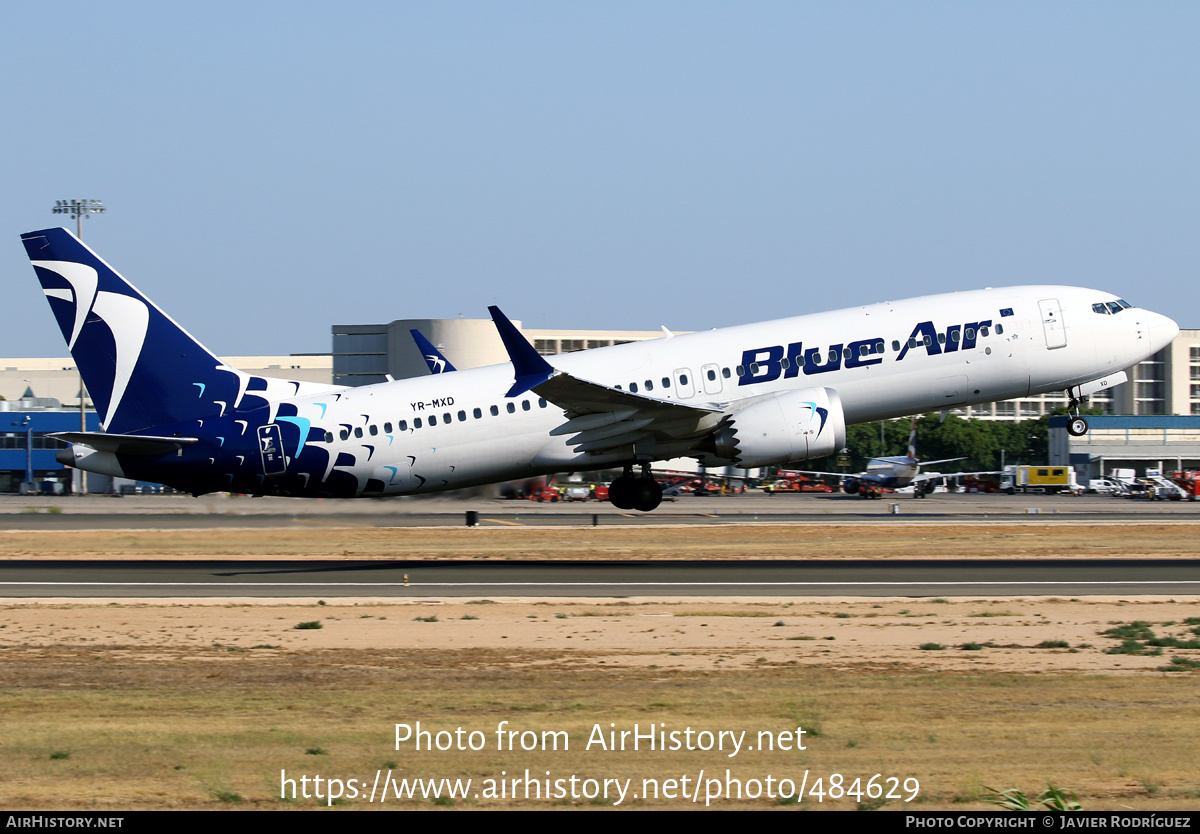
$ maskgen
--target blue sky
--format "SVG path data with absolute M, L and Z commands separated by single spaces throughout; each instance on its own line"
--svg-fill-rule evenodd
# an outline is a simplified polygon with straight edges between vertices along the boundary
M 0 265 L 8 290 L 0 356 L 56 356 L 66 352 L 17 235 L 61 222 L 49 210 L 59 198 L 102 198 L 110 213 L 85 222 L 85 241 L 219 355 L 329 350 L 329 325 L 421 317 L 483 317 L 493 302 L 531 328 L 700 329 L 956 289 L 1048 282 L 1100 287 L 1200 328 L 1200 163 L 1200 5 L 1192 3 L 261 3 L 8 3 L 0 36 L 3 172 Z

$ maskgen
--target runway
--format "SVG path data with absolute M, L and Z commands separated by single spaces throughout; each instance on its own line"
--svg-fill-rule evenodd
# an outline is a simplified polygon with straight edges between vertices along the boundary
M 468 512 L 474 512 L 481 527 L 681 526 L 696 526 L 738 523 L 811 523 L 980 522 L 992 524 L 1020 521 L 1095 523 L 1198 521 L 1200 517 L 1200 502 L 1138 501 L 1101 496 L 935 494 L 919 501 L 910 496 L 890 496 L 874 501 L 841 494 L 766 495 L 751 493 L 731 496 L 680 497 L 649 514 L 618 510 L 608 503 L 546 503 L 488 498 L 434 497 L 407 499 L 324 500 L 219 496 L 53 497 L 0 496 L 0 530 L 168 530 L 232 528 L 425 527 L 463 527 Z
M 938 597 L 1167 595 L 1200 595 L 1200 559 L 1170 560 L 1159 559 L 1059 560 L 936 560 L 811 562 L 795 561 L 555 562 L 302 561 L 92 562 L 76 561 L 0 562 L 0 598 L 173 598 L 518 597 L 525 598 L 598 597 Z

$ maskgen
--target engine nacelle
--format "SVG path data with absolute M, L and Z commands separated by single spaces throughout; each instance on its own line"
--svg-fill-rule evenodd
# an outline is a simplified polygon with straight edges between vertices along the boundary
M 838 451 L 845 446 L 846 430 L 843 409 L 837 392 L 830 388 L 808 388 L 795 391 L 784 392 L 740 406 L 734 404 L 728 412 L 729 416 L 712 438 L 712 445 L 704 450 L 741 467 L 753 468 L 824 456 Z

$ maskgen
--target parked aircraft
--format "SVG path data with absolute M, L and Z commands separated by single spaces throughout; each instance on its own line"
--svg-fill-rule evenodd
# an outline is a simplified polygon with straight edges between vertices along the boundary
M 935 479 L 976 473 L 953 473 L 949 475 L 938 473 L 921 474 L 920 467 L 963 460 L 962 457 L 930 461 L 920 461 L 916 455 L 916 418 L 912 419 L 907 454 L 903 456 L 880 457 L 869 460 L 865 472 L 846 477 L 842 481 L 843 490 L 848 494 L 877 495 L 880 489 L 900 489 L 914 484 L 914 496 L 919 499 L 932 492 Z M 815 473 L 825 475 L 834 473 Z
M 689 456 L 709 466 L 755 467 L 824 456 L 845 446 L 845 425 L 1065 389 L 1074 407 L 1085 394 L 1124 380 L 1123 370 L 1166 346 L 1179 331 L 1175 322 L 1098 290 L 1057 286 L 1010 287 L 932 296 L 675 336 L 555 356 L 547 362 L 496 307 L 489 308 L 511 362 L 353 388 L 257 377 L 225 365 L 67 230 L 56 227 L 21 236 L 44 292 L 101 417 L 104 432 L 66 432 L 59 460 L 84 470 L 166 484 L 196 494 L 218 491 L 295 496 L 370 497 L 427 493 L 551 473 L 623 467 L 609 493 L 615 506 L 647 511 L 659 506 L 662 493 L 650 474 L 652 461 Z M 1086 420 L 1077 416 L 1071 431 L 1086 431 Z

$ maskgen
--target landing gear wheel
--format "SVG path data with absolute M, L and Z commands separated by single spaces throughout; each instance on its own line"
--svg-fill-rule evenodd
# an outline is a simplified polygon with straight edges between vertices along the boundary
M 612 481 L 609 488 L 609 499 L 612 504 L 619 509 L 627 510 L 635 508 L 636 493 L 638 480 L 629 475 L 624 475 Z
M 652 478 L 640 478 L 635 481 L 633 496 L 633 508 L 642 512 L 649 512 L 657 508 L 662 503 L 662 490 L 656 481 Z
M 1067 425 L 1067 430 L 1069 435 L 1077 437 L 1087 434 L 1089 427 L 1088 421 L 1083 416 L 1075 416 L 1070 419 Z

